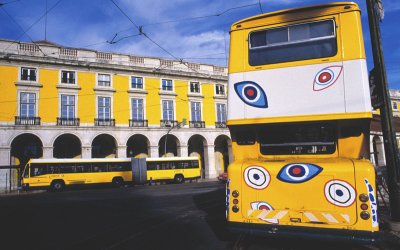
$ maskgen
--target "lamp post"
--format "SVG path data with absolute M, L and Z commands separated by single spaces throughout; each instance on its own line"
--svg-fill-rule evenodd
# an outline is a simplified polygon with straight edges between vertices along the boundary
M 172 129 L 176 127 L 179 128 L 186 125 L 186 118 L 184 118 L 183 117 L 182 122 L 178 122 L 176 126 L 175 127 L 173 122 L 172 125 L 168 130 L 166 134 L 165 140 L 164 151 L 164 157 L 166 157 L 167 153 L 167 139 L 169 134 Z

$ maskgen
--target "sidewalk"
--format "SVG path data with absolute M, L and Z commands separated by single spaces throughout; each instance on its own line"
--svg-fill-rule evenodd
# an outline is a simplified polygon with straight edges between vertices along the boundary
M 27 191 L 19 190 L 3 191 L 4 190 L 0 191 L 0 197 L 14 196 L 29 195 L 33 194 L 46 192 L 46 190 L 39 190 Z

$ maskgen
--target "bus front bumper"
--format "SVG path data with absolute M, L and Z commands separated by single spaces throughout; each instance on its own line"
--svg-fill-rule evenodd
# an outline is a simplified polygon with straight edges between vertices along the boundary
M 270 237 L 293 238 L 327 241 L 331 241 L 356 242 L 362 244 L 377 244 L 380 240 L 384 238 L 382 232 L 363 231 L 359 230 L 317 228 L 294 226 L 286 226 L 263 224 L 255 224 L 232 222 L 228 222 L 227 227 L 228 230 L 233 233 L 240 233 L 253 235 Z

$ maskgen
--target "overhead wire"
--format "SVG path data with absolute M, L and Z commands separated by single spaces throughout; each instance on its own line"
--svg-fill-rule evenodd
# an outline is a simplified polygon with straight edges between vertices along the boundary
M 3 50 L 3 52 L 5 51 L 15 43 L 17 43 L 29 30 L 41 20 L 59 4 L 59 3 L 64 0 L 58 0 L 50 9 L 46 9 L 45 13 L 42 15 L 33 23 L 15 40 L 7 47 Z

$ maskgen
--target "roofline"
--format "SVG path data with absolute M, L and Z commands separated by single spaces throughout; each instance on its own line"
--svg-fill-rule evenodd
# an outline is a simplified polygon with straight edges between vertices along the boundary
M 288 14 L 298 12 L 302 12 L 306 11 L 320 8 L 325 7 L 325 8 L 330 7 L 340 6 L 344 6 L 348 5 L 357 6 L 357 10 L 361 11 L 360 10 L 357 3 L 353 2 L 331 2 L 333 3 L 324 4 L 320 4 L 301 7 L 285 9 L 267 13 L 261 14 L 243 19 L 233 23 L 231 27 L 248 22 L 253 20 L 274 16 Z

